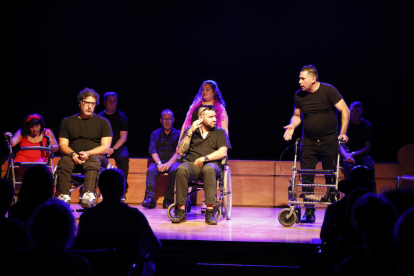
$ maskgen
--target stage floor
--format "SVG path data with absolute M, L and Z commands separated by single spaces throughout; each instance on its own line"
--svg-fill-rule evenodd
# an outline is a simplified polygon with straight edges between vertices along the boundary
M 305 243 L 320 244 L 319 235 L 325 212 L 324 208 L 316 208 L 316 222 L 312 224 L 295 224 L 290 227 L 285 227 L 280 224 L 278 220 L 278 214 L 284 208 L 260 207 L 233 207 L 231 220 L 220 218 L 217 226 L 204 224 L 205 217 L 201 213 L 201 206 L 192 206 L 191 212 L 187 214 L 187 222 L 179 224 L 172 224 L 167 215 L 166 209 L 162 209 L 161 205 L 157 205 L 156 209 L 148 209 L 136 204 L 132 204 L 129 206 L 137 208 L 146 216 L 154 232 L 159 239 L 172 240 L 195 240 L 218 241 L 259 242 L 286 243 Z M 77 209 L 82 208 L 77 204 L 71 204 L 71 209 Z M 73 212 L 77 220 L 81 214 L 80 212 Z

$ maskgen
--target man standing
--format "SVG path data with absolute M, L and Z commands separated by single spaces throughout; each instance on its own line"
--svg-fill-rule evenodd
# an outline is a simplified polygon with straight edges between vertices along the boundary
M 111 126 L 108 120 L 94 113 L 95 108 L 99 101 L 99 95 L 92 89 L 86 88 L 78 94 L 79 113 L 63 119 L 61 123 L 59 134 L 59 146 L 60 150 L 63 155 L 58 164 L 58 177 L 59 199 L 69 203 L 71 199 L 70 197 L 71 175 L 75 167 L 82 167 L 85 173 L 84 186 L 86 191 L 83 195 L 81 202 L 82 208 L 91 208 L 95 203 L 95 190 L 97 177 L 101 167 L 106 168 L 108 164 L 107 154 L 112 140 L 112 133 Z
M 368 154 L 370 150 L 371 146 L 372 132 L 372 127 L 371 123 L 362 118 L 363 111 L 362 107 L 362 103 L 356 101 L 350 104 L 350 114 L 351 120 L 347 132 L 350 139 L 346 145 L 348 149 L 346 151 L 344 147 L 341 147 L 341 154 L 344 159 L 343 165 L 345 178 L 347 179 L 349 178 L 349 174 L 352 168 L 357 165 L 362 165 L 368 167 L 371 171 L 373 175 L 372 181 L 375 181 L 374 172 L 374 163 L 372 159 Z
M 180 133 L 177 129 L 173 128 L 174 119 L 174 115 L 172 111 L 168 109 L 162 111 L 160 120 L 162 127 L 152 132 L 150 138 L 149 153 L 154 161 L 156 163 L 151 163 L 147 171 L 145 198 L 141 205 L 144 207 L 151 208 L 155 208 L 156 204 L 155 199 L 155 192 L 156 180 L 158 176 L 164 173 L 169 173 L 169 178 L 162 207 L 165 209 L 173 202 L 175 181 L 176 177 L 176 169 L 180 164 L 177 160 L 178 155 L 176 152 Z
M 294 113 L 291 119 L 290 124 L 285 127 L 284 139 L 287 141 L 291 140 L 295 129 L 303 120 L 303 126 L 300 164 L 302 169 L 315 169 L 318 162 L 322 161 L 323 170 L 335 170 L 338 150 L 338 139 L 342 138 L 346 142 L 348 139 L 346 133 L 349 121 L 350 112 L 346 104 L 341 95 L 335 87 L 326 83 L 322 83 L 318 81 L 318 73 L 316 69 L 312 64 L 302 67 L 299 78 L 299 82 L 301 89 L 296 92 Z M 313 205 L 307 205 L 306 211 L 301 222 L 315 222 L 315 209 Z M 303 184 L 309 184 L 314 183 L 314 175 L 303 175 L 302 180 Z M 341 129 L 338 137 L 337 116 L 337 110 L 341 112 Z M 314 187 L 302 187 L 302 192 L 308 195 L 314 192 Z M 333 177 L 329 176 L 325 176 L 327 185 L 334 183 Z
M 110 122 L 112 129 L 113 133 L 113 137 L 111 145 L 106 157 L 113 157 L 117 165 L 117 167 L 123 171 L 125 178 L 125 192 L 126 194 L 129 186 L 127 181 L 129 169 L 129 152 L 126 143 L 128 135 L 129 127 L 129 122 L 127 116 L 121 111 L 117 110 L 118 95 L 114 92 L 108 92 L 104 94 L 104 100 L 105 110 L 97 114 L 105 118 Z M 125 201 L 126 199 L 125 195 L 123 195 L 122 200 Z
M 185 160 L 177 169 L 176 182 L 176 195 L 178 208 L 172 221 L 174 223 L 186 222 L 186 202 L 188 182 L 197 180 L 201 178 L 204 183 L 205 201 L 207 206 L 205 222 L 210 225 L 217 225 L 217 220 L 214 215 L 213 208 L 215 201 L 216 178 L 220 176 L 220 161 L 227 156 L 227 152 L 231 145 L 226 131 L 222 128 L 216 126 L 216 114 L 214 106 L 204 106 L 199 108 L 198 115 L 199 119 L 193 122 L 192 126 L 187 128 L 182 136 L 178 150 L 180 155 L 187 153 Z

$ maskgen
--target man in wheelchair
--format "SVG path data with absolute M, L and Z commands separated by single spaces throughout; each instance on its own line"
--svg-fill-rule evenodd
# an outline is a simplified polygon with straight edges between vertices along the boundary
M 99 95 L 92 89 L 86 88 L 78 94 L 79 113 L 63 119 L 61 123 L 59 134 L 59 148 L 63 155 L 58 164 L 57 170 L 58 174 L 57 184 L 59 192 L 59 199 L 69 203 L 71 199 L 70 195 L 71 179 L 72 173 L 75 168 L 81 167 L 85 175 L 84 182 L 85 192 L 80 203 L 83 208 L 90 208 L 95 205 L 95 192 L 97 177 L 101 167 L 106 168 L 108 164 L 108 159 L 106 155 L 108 153 L 112 139 L 112 131 L 111 126 L 108 120 L 94 113 L 95 108 L 99 101 Z
M 172 220 L 173 223 L 180 223 L 186 221 L 186 202 L 188 182 L 200 179 L 204 182 L 205 200 L 207 207 L 205 218 L 205 222 L 210 225 L 217 225 L 217 220 L 212 209 L 215 203 L 216 178 L 220 176 L 220 160 L 227 156 L 227 151 L 231 146 L 227 133 L 224 129 L 216 126 L 216 112 L 213 106 L 201 106 L 198 112 L 199 119 L 195 121 L 191 126 L 184 131 L 178 149 L 180 155 L 186 154 L 184 161 L 177 169 L 176 178 L 176 202 L 178 207 Z

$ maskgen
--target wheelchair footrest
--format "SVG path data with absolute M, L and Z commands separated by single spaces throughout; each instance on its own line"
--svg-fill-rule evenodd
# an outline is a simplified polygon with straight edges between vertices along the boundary
M 303 170 L 297 170 L 297 174 L 308 175 L 318 175 L 316 174 L 323 175 L 335 175 L 335 171 L 331 170 L 319 170 L 305 169 Z

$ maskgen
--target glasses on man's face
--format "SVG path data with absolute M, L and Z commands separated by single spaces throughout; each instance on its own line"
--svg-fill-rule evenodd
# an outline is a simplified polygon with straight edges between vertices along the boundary
M 165 122 L 170 122 L 174 119 L 172 118 L 166 118 L 164 119 L 163 117 L 162 121 Z
M 96 102 L 93 102 L 83 101 L 81 102 L 85 105 L 95 106 L 96 104 Z

